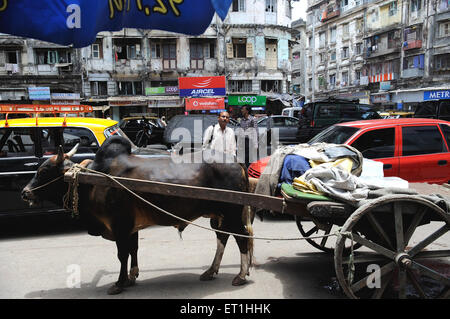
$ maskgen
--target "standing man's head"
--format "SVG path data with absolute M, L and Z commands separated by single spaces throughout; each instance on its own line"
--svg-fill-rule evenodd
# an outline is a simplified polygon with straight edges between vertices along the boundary
M 222 130 L 225 130 L 226 126 L 229 122 L 230 120 L 230 116 L 228 112 L 224 111 L 219 114 L 218 121 L 219 125 Z
M 249 109 L 247 105 L 243 105 L 245 106 L 242 106 L 241 110 L 241 114 L 242 114 L 244 118 L 247 118 L 249 114 Z

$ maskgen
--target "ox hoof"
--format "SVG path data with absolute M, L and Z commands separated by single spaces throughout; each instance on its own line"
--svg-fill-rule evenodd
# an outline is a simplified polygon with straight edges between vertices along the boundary
M 122 287 L 120 287 L 115 284 L 109 288 L 107 293 L 109 294 L 107 295 L 116 295 L 121 293 L 122 291 L 123 293 L 124 288 Z
M 239 286 L 243 285 L 247 283 L 247 280 L 242 278 L 239 275 L 237 276 L 233 279 L 232 284 L 234 286 Z
M 137 267 L 133 267 L 130 271 L 128 279 L 131 283 L 131 285 L 134 285 L 139 275 L 139 268 Z
M 212 269 L 209 269 L 203 273 L 200 277 L 200 280 L 203 281 L 209 281 L 215 279 L 214 274 L 215 272 L 217 275 L 217 272 Z

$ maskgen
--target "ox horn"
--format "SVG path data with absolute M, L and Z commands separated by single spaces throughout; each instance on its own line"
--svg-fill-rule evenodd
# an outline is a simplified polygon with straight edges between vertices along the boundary
M 77 143 L 72 149 L 73 150 L 71 150 L 66 154 L 67 158 L 69 158 L 70 159 L 77 151 L 80 144 L 81 143 Z
M 63 162 L 65 157 L 64 155 L 64 151 L 62 146 L 60 145 L 58 148 L 58 154 L 56 159 L 56 163 L 58 164 Z

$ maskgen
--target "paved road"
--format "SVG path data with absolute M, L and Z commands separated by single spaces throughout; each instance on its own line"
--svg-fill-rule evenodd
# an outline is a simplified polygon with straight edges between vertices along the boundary
M 325 299 L 345 298 L 341 294 L 328 288 L 333 284 L 334 271 L 332 258 L 314 248 L 304 241 L 287 241 L 257 240 L 255 244 L 255 256 L 256 266 L 250 270 L 249 284 L 239 287 L 232 286 L 231 281 L 239 271 L 239 254 L 235 240 L 230 240 L 226 249 L 219 274 L 215 280 L 208 282 L 199 281 L 199 276 L 210 264 L 214 255 L 216 242 L 214 233 L 191 226 L 184 231 L 182 240 L 175 228 L 161 227 L 148 228 L 139 233 L 139 258 L 140 274 L 137 285 L 116 296 L 107 296 L 106 291 L 117 280 L 119 268 L 115 244 L 98 237 L 89 236 L 82 230 L 56 226 L 54 220 L 49 219 L 43 222 L 28 224 L 29 229 L 17 231 L 12 227 L 7 227 L 9 234 L 5 235 L 5 226 L 0 241 L 0 298 L 114 298 L 118 299 L 138 298 L 157 299 L 162 298 L 233 299 L 250 298 L 255 299 L 266 298 L 270 299 L 319 298 Z M 256 236 L 293 238 L 300 236 L 294 220 L 271 219 L 255 220 L 254 228 Z M 205 226 L 210 224 L 207 219 L 200 219 L 198 223 Z M 43 227 L 47 230 L 35 232 Z

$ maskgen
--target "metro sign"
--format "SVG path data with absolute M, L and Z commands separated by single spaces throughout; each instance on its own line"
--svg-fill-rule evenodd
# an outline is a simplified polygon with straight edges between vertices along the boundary
M 211 76 L 207 77 L 179 77 L 179 93 L 180 97 L 191 97 L 214 96 L 222 96 L 226 95 L 226 83 L 225 76 Z

